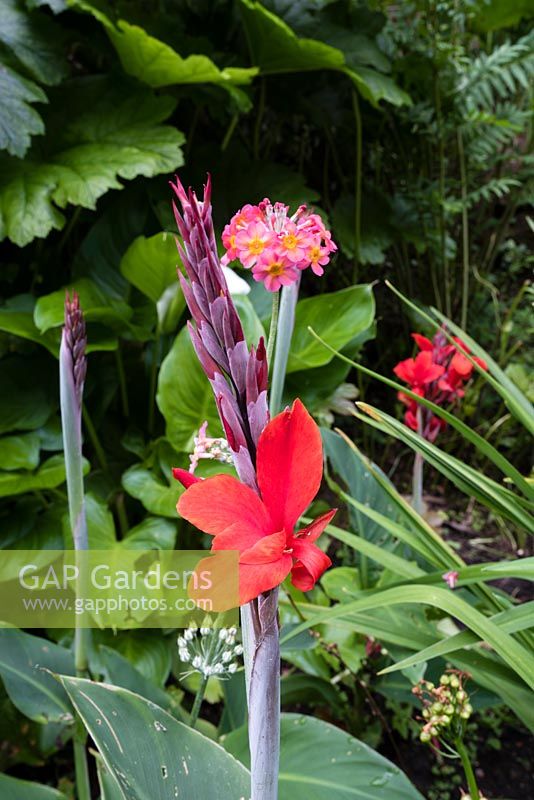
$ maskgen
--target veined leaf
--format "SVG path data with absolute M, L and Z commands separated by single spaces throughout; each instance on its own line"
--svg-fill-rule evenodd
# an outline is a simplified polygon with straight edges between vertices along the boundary
M 347 75 L 364 98 L 376 105 L 383 99 L 395 105 L 411 104 L 410 98 L 389 76 L 370 68 L 353 63 L 349 66 L 342 51 L 318 40 L 298 37 L 292 29 L 281 19 L 254 0 L 241 0 L 241 12 L 255 60 L 259 65 L 262 74 L 271 74 L 318 70 L 335 70 Z
M 64 676 L 62 681 L 71 699 L 99 750 L 106 767 L 113 773 L 125 797 L 137 800 L 173 800 L 176 796 L 206 798 L 213 800 L 233 800 L 249 796 L 250 775 L 246 769 L 220 746 L 197 731 L 179 722 L 156 705 L 125 689 Z
M 0 497 L 22 494 L 26 492 L 56 488 L 65 482 L 66 475 L 64 458 L 60 455 L 55 455 L 43 462 L 36 472 L 25 471 L 21 472 L 0 472 Z M 85 470 L 88 471 L 89 463 L 84 459 Z
M 311 800 L 328 797 L 332 800 L 346 800 L 351 797 L 369 800 L 381 800 L 386 797 L 392 800 L 423 800 L 422 796 L 399 769 L 367 745 L 338 728 L 319 719 L 296 714 L 283 714 L 281 718 L 281 737 L 279 791 L 280 800 Z M 249 763 L 247 728 L 242 728 L 224 737 L 223 743 L 226 749 L 246 764 Z
M 173 112 L 176 102 L 173 98 L 155 95 L 148 90 L 129 87 L 127 92 L 97 77 L 70 81 L 69 86 L 52 92 L 52 108 L 63 109 L 68 106 L 70 123 L 47 115 L 47 133 L 38 151 L 31 150 L 24 161 L 8 156 L 0 157 L 0 239 L 7 237 L 20 246 L 27 244 L 34 238 L 46 236 L 51 230 L 63 228 L 65 218 L 60 210 L 71 204 L 93 209 L 99 197 L 110 189 L 123 188 L 119 178 L 130 180 L 140 175 L 147 177 L 174 170 L 182 164 L 181 146 L 185 137 L 174 128 L 160 124 Z
M 194 84 L 205 83 L 218 85 L 229 91 L 244 111 L 249 109 L 250 102 L 245 94 L 235 87 L 249 84 L 258 72 L 257 67 L 231 67 L 220 69 L 208 56 L 201 54 L 190 55 L 184 58 L 169 45 L 149 34 L 142 28 L 120 18 L 115 24 L 101 11 L 84 0 L 69 0 L 69 4 L 91 14 L 103 25 L 110 40 L 115 48 L 126 73 L 155 88 L 180 84 Z

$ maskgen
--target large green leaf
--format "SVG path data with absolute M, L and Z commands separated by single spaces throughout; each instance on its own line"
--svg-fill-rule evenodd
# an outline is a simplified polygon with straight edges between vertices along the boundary
M 198 360 L 191 343 L 188 331 L 185 327 L 178 334 L 170 351 L 162 363 L 158 378 L 157 403 L 166 423 L 166 434 L 175 450 L 189 452 L 192 448 L 193 438 L 204 421 L 208 421 L 210 435 L 215 436 L 220 435 L 221 427 L 211 387 Z
M 39 298 L 36 303 L 34 311 L 34 323 L 41 332 L 45 332 L 55 327 L 61 327 L 64 323 L 64 308 L 66 291 L 74 290 L 78 293 L 86 322 L 99 322 L 114 327 L 124 325 L 132 317 L 132 310 L 125 302 L 107 295 L 89 278 L 81 278 L 67 286 Z
M 19 431 L 36 430 L 44 425 L 58 404 L 57 395 L 55 396 L 48 362 L 27 357 L 9 357 L 2 360 L 0 366 L 1 375 L 0 386 L 0 433 Z
M 22 3 L 17 0 L 2 0 L 0 11 L 0 41 L 24 67 L 32 77 L 40 82 L 51 85 L 58 83 L 67 73 L 67 63 L 61 44 L 61 31 L 50 18 L 43 14 L 27 13 Z
M 181 144 L 185 138 L 177 129 L 160 124 L 173 112 L 176 102 L 173 98 L 155 95 L 149 90 L 127 84 L 114 86 L 105 79 L 97 77 L 71 81 L 68 86 L 52 92 L 52 112 L 46 117 L 47 132 L 39 148 L 30 150 L 25 161 L 4 155 L 0 160 L 0 238 L 8 237 L 18 245 L 25 245 L 34 238 L 46 236 L 51 230 L 63 228 L 65 218 L 61 211 L 70 203 L 93 209 L 98 198 L 110 189 L 123 188 L 119 178 L 130 180 L 140 175 L 147 177 L 174 170 L 182 164 Z M 69 109 L 68 122 L 63 115 L 64 107 Z
M 31 470 L 36 468 L 39 463 L 40 441 L 40 437 L 38 433 L 32 432 L 23 435 L 9 436 L 0 438 L 0 467 L 4 470 L 16 470 L 20 469 Z
M 172 659 L 169 639 L 162 635 L 161 630 L 140 629 L 131 631 L 123 631 L 117 635 L 108 630 L 95 633 L 96 642 L 111 647 L 123 656 L 147 680 L 156 686 L 163 687 L 169 675 L 171 669 Z M 98 652 L 92 660 L 91 664 L 100 669 L 102 665 Z
M 332 355 L 310 334 L 308 328 L 313 327 L 334 349 L 340 349 L 369 328 L 374 320 L 375 306 L 371 284 L 350 287 L 334 293 L 320 295 L 302 300 L 297 304 L 295 324 L 287 370 L 289 372 L 326 365 L 332 359 Z
M 396 105 L 410 104 L 410 98 L 390 77 L 368 67 L 361 66 L 353 61 L 348 65 L 344 54 L 340 49 L 315 39 L 301 38 L 281 19 L 254 0 L 241 0 L 241 11 L 248 38 L 251 45 L 255 62 L 259 65 L 262 74 L 271 74 L 317 70 L 335 70 L 347 75 L 364 98 L 377 105 L 382 98 Z
M 17 495 L 32 491 L 56 488 L 65 482 L 65 464 L 63 456 L 57 455 L 51 457 L 42 463 L 38 470 L 34 472 L 27 471 L 19 472 L 0 472 L 0 497 Z M 85 467 L 88 468 L 88 462 L 84 461 Z
M 181 491 L 179 485 L 175 482 L 173 486 L 166 483 L 147 468 L 141 465 L 133 465 L 122 475 L 122 484 L 127 493 L 140 501 L 147 511 L 151 513 L 175 519 L 177 518 L 176 505 Z
M 106 766 L 114 774 L 127 800 L 173 800 L 177 797 L 204 798 L 211 800 L 236 800 L 249 796 L 250 777 L 248 771 L 221 747 L 198 732 L 181 723 L 154 704 L 124 689 L 63 676 L 63 683 L 97 747 Z
M 4 774 L 0 774 L 0 794 L 3 800 L 67 800 L 66 795 L 50 787 L 8 776 Z
M 176 245 L 173 236 L 166 233 L 160 233 L 150 237 L 139 236 L 132 243 L 121 260 L 120 271 L 128 281 L 154 302 L 158 302 L 168 287 L 177 283 L 177 265 L 179 261 Z
M 39 102 L 46 102 L 46 96 L 42 89 L 34 83 L 24 78 L 8 66 L 0 64 L 0 94 L 2 101 L 0 108 L 0 150 L 5 150 L 12 155 L 22 158 L 30 145 L 32 136 L 44 133 L 44 125 L 41 115 L 29 104 Z
M 362 742 L 342 730 L 319 719 L 295 714 L 283 714 L 281 721 L 281 738 L 279 796 L 281 800 L 348 800 L 355 798 L 369 800 L 423 800 L 422 796 L 403 773 L 396 766 Z M 224 737 L 223 744 L 227 749 L 245 764 L 249 763 L 247 729 L 242 728 Z
M 29 718 L 42 723 L 72 719 L 72 708 L 63 687 L 49 672 L 75 675 L 74 660 L 71 652 L 54 643 L 12 628 L 0 628 L 0 673 L 9 697 L 17 708 Z
M 118 54 L 125 72 L 155 88 L 177 84 L 194 84 L 205 83 L 218 85 L 228 90 L 244 109 L 249 107 L 246 96 L 235 87 L 249 84 L 258 71 L 256 67 L 247 68 L 233 67 L 221 69 L 208 57 L 202 54 L 193 54 L 184 58 L 169 45 L 146 32 L 143 28 L 120 19 L 114 23 L 101 11 L 85 0 L 69 0 L 70 5 L 91 13 L 104 27 Z

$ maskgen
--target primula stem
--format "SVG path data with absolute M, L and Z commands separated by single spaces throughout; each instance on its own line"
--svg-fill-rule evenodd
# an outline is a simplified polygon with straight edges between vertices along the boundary
M 78 716 L 75 723 L 75 731 L 73 744 L 74 748 L 75 775 L 78 800 L 91 800 L 91 796 L 90 785 L 86 752 L 86 732 L 83 723 Z
M 208 683 L 208 676 L 202 674 L 200 684 L 196 694 L 190 716 L 190 727 L 195 728 L 197 723 L 200 711 Z
M 274 347 L 277 335 L 277 331 L 280 305 L 280 290 L 273 293 L 273 297 L 271 317 L 267 346 L 267 363 L 270 373 L 272 370 L 272 359 L 274 352 Z
M 463 742 L 460 738 L 457 738 L 454 744 L 462 763 L 466 778 L 471 799 L 472 800 L 480 800 L 480 795 L 471 763 L 468 752 Z
M 461 327 L 465 330 L 467 326 L 469 283 L 469 228 L 467 202 L 467 177 L 465 157 L 462 134 L 460 127 L 457 132 L 458 151 L 460 171 L 462 208 L 462 251 L 463 273 L 462 298 L 461 315 Z
M 270 412 L 273 417 L 281 410 L 284 385 L 289 354 L 295 319 L 295 311 L 298 298 L 300 280 L 291 285 L 284 287 L 281 292 L 280 307 L 277 329 L 274 364 L 270 379 Z

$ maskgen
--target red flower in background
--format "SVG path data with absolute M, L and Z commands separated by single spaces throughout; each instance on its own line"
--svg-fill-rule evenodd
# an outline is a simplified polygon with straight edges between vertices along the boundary
M 317 494 L 322 479 L 323 465 L 322 444 L 319 429 L 301 402 L 296 400 L 291 410 L 287 409 L 271 420 L 261 433 L 258 444 L 256 465 L 259 494 L 232 476 L 220 475 L 202 480 L 185 470 L 175 469 L 173 475 L 187 487 L 176 506 L 180 514 L 199 529 L 214 536 L 212 550 L 239 550 L 240 605 L 244 604 L 280 584 L 291 573 L 293 585 L 304 592 L 310 590 L 332 562 L 314 543 L 335 514 L 335 509 L 324 514 L 300 531 L 293 531 L 299 518 Z
M 456 346 L 450 343 L 441 329 L 432 340 L 418 333 L 411 334 L 420 350 L 416 357 L 399 362 L 394 369 L 395 375 L 408 384 L 413 392 L 434 402 L 439 405 L 451 404 L 465 395 L 464 386 L 473 374 L 473 363 L 464 354 L 471 354 L 469 349 L 459 338 L 454 338 Z M 407 407 L 404 419 L 406 424 L 430 441 L 434 441 L 440 431 L 446 427 L 446 423 L 431 412 L 403 393 L 399 393 L 398 397 Z M 488 365 L 479 357 L 472 357 L 473 361 L 486 371 Z

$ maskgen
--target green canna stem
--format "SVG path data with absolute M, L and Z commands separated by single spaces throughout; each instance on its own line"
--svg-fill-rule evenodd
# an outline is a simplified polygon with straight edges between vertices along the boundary
M 60 401 L 69 513 L 70 524 L 75 551 L 79 553 L 89 549 L 84 497 L 82 445 L 82 399 L 86 365 L 85 351 L 86 341 L 84 320 L 76 294 L 71 301 L 67 294 L 65 305 L 65 325 L 62 335 L 59 361 L 60 383 Z M 81 719 L 77 716 L 75 725 L 74 748 L 76 783 L 79 800 L 91 800 L 86 748 L 87 735 Z M 85 677 L 88 665 L 89 630 L 83 627 L 83 622 L 77 615 L 74 644 L 76 673 L 80 677 Z M 80 586 L 75 590 L 80 594 Z

